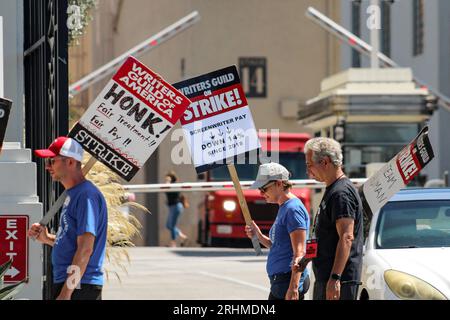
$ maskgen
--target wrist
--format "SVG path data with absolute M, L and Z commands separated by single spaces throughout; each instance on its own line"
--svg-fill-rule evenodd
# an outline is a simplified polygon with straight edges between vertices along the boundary
M 299 290 L 298 286 L 291 286 L 293 287 L 289 287 L 288 290 L 290 292 L 298 292 L 298 288 Z
M 46 236 L 47 237 L 43 240 L 44 244 L 46 244 L 50 246 L 52 246 L 52 242 L 50 237 Z
M 333 273 L 331 274 L 329 279 L 335 281 L 340 281 L 341 279 L 341 274 L 335 273 Z
M 45 243 L 48 245 L 53 247 L 55 242 L 55 238 L 51 237 L 52 236 L 47 236 L 45 240 Z
M 67 282 L 62 288 L 59 294 L 60 297 L 62 298 L 66 298 L 70 299 L 74 290 L 67 287 Z

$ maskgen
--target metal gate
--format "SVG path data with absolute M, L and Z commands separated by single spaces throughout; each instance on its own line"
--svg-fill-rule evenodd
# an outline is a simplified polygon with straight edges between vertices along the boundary
M 25 83 L 25 147 L 33 150 L 47 147 L 57 136 L 66 135 L 68 131 L 68 32 L 66 24 L 67 18 L 67 0 L 24 0 L 24 61 Z M 33 159 L 37 164 L 37 191 L 45 213 L 61 192 L 61 186 L 52 183 L 50 177 L 45 171 L 43 160 L 37 160 L 33 154 Z M 52 295 L 51 255 L 50 249 L 45 245 L 44 252 L 44 269 L 45 277 L 43 297 L 48 300 Z M 58 229 L 59 215 L 49 224 L 49 229 L 54 232 Z

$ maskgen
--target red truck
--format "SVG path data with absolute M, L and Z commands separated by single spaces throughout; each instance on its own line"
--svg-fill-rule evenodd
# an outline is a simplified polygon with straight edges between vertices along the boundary
M 204 246 L 243 247 L 251 247 L 251 242 L 246 236 L 244 231 L 245 221 L 240 208 L 235 190 L 221 190 L 210 192 L 206 195 L 202 208 L 198 225 L 198 243 Z M 292 173 L 291 179 L 307 179 L 304 150 L 304 146 L 310 135 L 303 133 L 269 133 L 259 133 L 263 156 L 267 155 L 266 159 L 281 163 Z M 267 204 L 258 190 L 243 190 L 252 219 L 258 224 L 264 234 L 268 235 L 269 230 L 275 219 L 279 206 L 275 204 Z M 235 164 L 240 181 L 247 181 L 256 179 L 259 164 Z M 206 181 L 231 181 L 230 176 L 226 165 L 206 172 Z M 292 192 L 301 199 L 309 213 L 310 212 L 311 198 L 311 190 L 306 188 L 293 188 Z

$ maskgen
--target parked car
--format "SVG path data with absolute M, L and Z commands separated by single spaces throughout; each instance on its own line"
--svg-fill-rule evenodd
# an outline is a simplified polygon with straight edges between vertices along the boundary
M 450 298 L 450 189 L 437 189 L 419 188 L 417 189 L 404 189 L 399 192 L 378 212 L 374 214 L 365 244 L 362 275 L 362 284 L 359 289 L 359 299 L 410 300 L 446 300 Z

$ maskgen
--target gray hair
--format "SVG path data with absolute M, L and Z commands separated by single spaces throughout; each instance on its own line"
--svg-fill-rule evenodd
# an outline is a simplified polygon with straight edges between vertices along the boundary
M 316 137 L 318 138 L 313 138 L 307 141 L 304 147 L 305 155 L 309 149 L 312 151 L 312 160 L 316 163 L 327 157 L 329 157 L 332 162 L 335 166 L 342 166 L 342 162 L 343 158 L 342 151 L 340 144 L 335 140 L 330 138 L 320 137 Z

